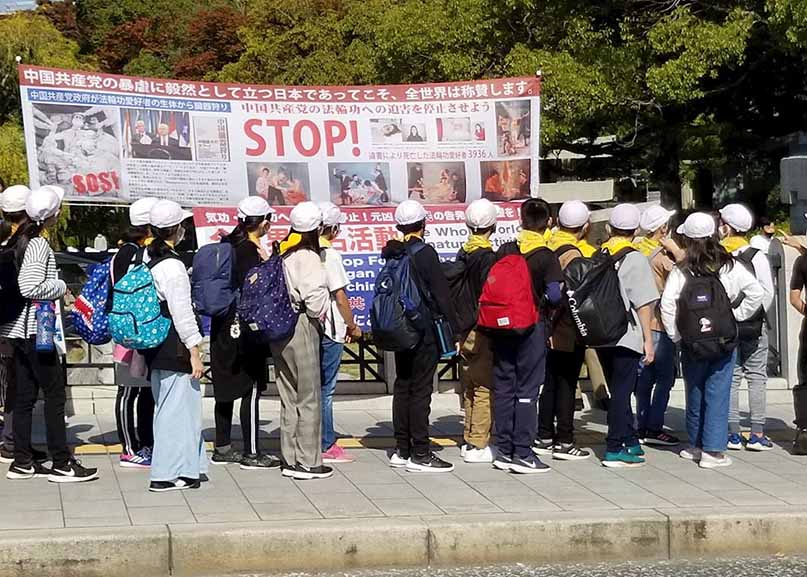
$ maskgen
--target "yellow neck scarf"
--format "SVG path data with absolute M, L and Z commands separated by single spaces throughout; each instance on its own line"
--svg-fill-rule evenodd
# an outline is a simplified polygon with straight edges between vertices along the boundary
M 625 248 L 633 246 L 631 241 L 627 238 L 623 237 L 614 237 L 603 243 L 602 247 L 608 251 L 612 256 Z
M 634 242 L 634 247 L 643 254 L 648 257 L 661 246 L 659 241 L 648 237 L 645 237 L 640 240 Z
M 331 248 L 332 244 L 329 240 L 324 237 L 320 237 L 319 240 L 320 247 L 325 248 Z
M 464 244 L 463 249 L 467 254 L 469 254 L 479 249 L 492 249 L 492 245 L 489 239 L 483 236 L 477 235 L 471 235 L 468 241 Z
M 578 246 L 578 239 L 571 233 L 561 230 L 557 230 L 552 233 L 552 235 L 547 243 L 547 247 L 554 251 L 563 246 L 569 245 Z
M 720 243 L 728 253 L 732 253 L 741 248 L 749 244 L 745 238 L 741 236 L 730 236 L 720 241 Z
M 422 240 L 422 238 L 423 238 L 421 233 L 409 233 L 404 236 L 403 241 L 403 242 L 407 242 L 411 239 L 414 238 L 418 238 Z
M 581 238 L 577 245 L 584 257 L 588 258 L 597 252 L 597 249 L 586 240 Z
M 289 234 L 288 238 L 280 243 L 280 254 L 282 255 L 286 253 L 286 252 L 300 244 L 302 240 L 302 236 L 298 233 L 294 232 Z
M 545 233 L 541 233 L 527 230 L 522 230 L 519 234 L 517 242 L 518 243 L 521 254 L 527 254 L 539 248 L 546 247 L 547 245 L 545 238 Z
M 248 239 L 254 244 L 259 247 L 261 246 L 260 241 L 260 237 L 254 232 L 249 232 L 248 235 Z

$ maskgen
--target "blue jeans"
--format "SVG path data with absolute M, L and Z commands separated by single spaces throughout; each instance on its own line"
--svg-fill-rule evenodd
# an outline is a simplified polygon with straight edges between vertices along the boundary
M 690 445 L 708 452 L 723 453 L 727 447 L 727 430 L 732 378 L 736 357 L 736 350 L 732 353 L 713 360 L 692 359 L 685 351 L 682 355 L 682 366 L 686 389 L 686 424 Z
M 335 392 L 344 344 L 332 340 L 324 335 L 321 341 L 321 400 L 322 422 L 322 452 L 326 451 L 332 447 L 336 441 L 336 434 L 334 429 L 333 408 L 333 397 Z
M 637 429 L 641 432 L 657 432 L 663 429 L 664 419 L 675 377 L 675 345 L 665 332 L 653 331 L 652 335 L 655 353 L 655 360 L 652 364 L 642 367 L 640 371 L 635 394 L 637 403 Z

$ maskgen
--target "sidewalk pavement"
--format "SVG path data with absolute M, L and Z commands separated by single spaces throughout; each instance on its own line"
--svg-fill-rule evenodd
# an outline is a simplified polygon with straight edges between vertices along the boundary
M 756 548 L 769 545 L 786 552 L 789 546 L 771 541 L 779 534 L 759 519 L 799 516 L 784 534 L 799 539 L 797 547 L 807 547 L 807 457 L 792 456 L 784 449 L 794 432 L 785 425 L 792 420 L 792 408 L 786 405 L 769 405 L 769 431 L 778 446 L 767 453 L 732 452 L 734 467 L 707 471 L 679 458 L 675 451 L 649 448 L 646 468 L 609 471 L 594 457 L 582 462 L 550 461 L 551 473 L 524 477 L 493 470 L 490 466 L 463 464 L 456 445 L 463 426 L 455 394 L 434 396 L 432 417 L 435 446 L 457 467 L 452 474 L 419 474 L 388 468 L 385 448 L 391 448 L 390 397 L 341 399 L 335 404 L 337 429 L 345 437 L 339 441 L 357 458 L 355 463 L 338 465 L 332 479 L 301 482 L 281 477 L 279 471 L 242 471 L 236 466 L 211 466 L 210 481 L 197 490 L 157 494 L 147 492 L 148 471 L 121 469 L 117 464 L 113 414 L 77 415 L 69 418 L 69 435 L 84 464 L 101 469 L 99 481 L 72 485 L 49 484 L 45 479 L 18 481 L 0 480 L 0 565 L 20 554 L 19 543 L 6 541 L 17 537 L 50 541 L 61 536 L 72 541 L 112 535 L 137 536 L 136 526 L 162 527 L 174 541 L 190 526 L 219 535 L 229 531 L 286 531 L 301 527 L 308 531 L 308 545 L 317 531 L 342 531 L 354 538 L 367 528 L 378 527 L 367 538 L 380 538 L 384 522 L 392 525 L 395 544 L 387 543 L 387 556 L 349 559 L 350 550 L 337 549 L 346 566 L 420 563 L 395 550 L 410 524 L 472 522 L 478 534 L 481 524 L 506 523 L 507 531 L 518 522 L 540 523 L 555 538 L 578 540 L 568 556 L 603 558 L 616 535 L 595 543 L 592 532 L 568 538 L 558 527 L 594 519 L 598 525 L 629 522 L 626 558 L 670 555 L 673 537 L 670 528 L 676 515 L 724 515 L 741 514 L 750 532 L 739 541 L 762 539 Z M 468 535 L 457 532 L 453 548 L 439 549 L 431 532 L 423 553 L 430 564 L 441 550 L 445 562 L 495 562 L 538 555 L 510 551 L 503 545 L 477 559 L 473 555 L 457 558 Z M 587 409 L 578 421 L 580 445 L 590 446 L 602 457 L 605 413 Z M 261 406 L 265 444 L 275 451 L 279 402 L 266 399 Z M 267 558 L 264 569 L 317 567 L 322 559 L 307 558 L 301 554 L 278 565 Z M 684 537 L 702 543 L 707 525 L 685 525 Z M 672 406 L 669 411 L 671 428 L 681 431 L 683 408 Z M 665 528 L 661 545 L 647 523 L 661 519 Z M 205 404 L 205 435 L 212 435 L 212 405 Z M 173 568 L 178 561 L 178 542 L 172 541 L 167 561 Z M 234 569 L 258 569 L 261 562 L 243 563 Z M 184 570 L 187 575 L 206 574 L 191 564 Z M 105 528 L 94 533 L 76 532 L 75 528 Z M 284 533 L 286 547 L 297 547 L 296 541 Z M 728 529 L 722 526 L 710 535 L 719 539 Z M 653 543 L 645 553 L 640 549 L 644 539 Z M 45 564 L 36 565 L 42 576 L 47 574 Z M 5 572 L 0 567 L 0 576 L 29 574 Z M 34 442 L 45 441 L 38 429 Z M 31 529 L 56 530 L 28 534 Z M 726 522 L 729 529 L 741 525 Z

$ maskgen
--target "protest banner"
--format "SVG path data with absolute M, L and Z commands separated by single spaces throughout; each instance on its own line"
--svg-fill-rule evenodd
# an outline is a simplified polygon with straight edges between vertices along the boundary
M 168 198 L 187 206 L 233 206 L 247 195 L 262 195 L 274 206 L 293 205 L 303 200 L 332 201 L 342 206 L 391 206 L 409 197 L 431 205 L 462 204 L 484 196 L 497 202 L 537 195 L 540 115 L 540 77 L 530 77 L 419 85 L 319 87 L 258 86 L 141 78 L 20 65 L 19 70 L 21 96 L 31 187 L 54 183 L 65 188 L 68 201 L 129 202 L 145 196 Z

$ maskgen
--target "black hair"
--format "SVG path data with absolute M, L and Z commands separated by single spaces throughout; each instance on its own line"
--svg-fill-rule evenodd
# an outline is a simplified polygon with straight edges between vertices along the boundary
M 402 234 L 406 235 L 416 233 L 421 231 L 425 229 L 426 223 L 425 219 L 415 223 L 404 225 L 397 225 L 396 227 Z
M 232 244 L 235 245 L 248 239 L 249 233 L 257 230 L 263 222 L 269 218 L 269 214 L 262 216 L 250 216 L 243 218 L 239 218 L 237 226 L 226 236 L 226 240 Z
M 524 202 L 521 208 L 521 222 L 524 229 L 537 232 L 541 232 L 547 228 L 552 213 L 550 205 L 544 199 L 534 198 L 530 198 Z
M 31 240 L 40 236 L 44 228 L 44 222 L 38 223 L 27 217 L 10 238 L 7 245 L 10 248 L 14 248 L 16 261 L 21 264 L 27 246 Z
M 288 250 L 287 255 L 298 250 L 303 250 L 305 249 L 310 250 L 318 254 L 320 253 L 319 234 L 319 230 L 317 229 L 306 232 L 300 232 L 290 229 L 289 236 L 294 233 L 301 235 L 301 242 Z M 288 235 L 285 239 L 289 239 Z
M 706 238 L 694 239 L 684 236 L 682 238 L 683 247 L 686 252 L 686 256 L 682 266 L 688 269 L 697 276 L 702 276 L 710 274 L 716 274 L 725 267 L 732 268 L 734 261 L 732 257 L 719 243 L 714 235 Z
M 586 224 L 576 227 L 568 227 L 564 226 L 561 224 L 559 224 L 559 230 L 575 235 L 579 234 L 584 228 Z
M 150 232 L 149 225 L 130 225 L 123 235 L 122 240 L 125 243 L 129 243 L 140 244 L 148 237 Z
M 611 237 L 631 237 L 635 236 L 637 229 L 619 229 L 612 226 L 610 230 L 611 230 Z
M 757 226 L 760 228 L 771 225 L 773 223 L 769 217 L 765 216 L 762 216 L 757 219 Z
M 5 220 L 0 220 L 0 242 L 4 242 L 11 236 L 11 232 L 12 228 L 10 223 Z
M 160 258 L 167 255 L 174 250 L 166 241 L 176 235 L 182 224 L 178 224 L 170 227 L 160 228 L 152 226 L 151 229 L 154 239 L 147 248 L 148 255 L 152 259 Z
M 323 225 L 322 229 L 321 230 L 321 236 L 326 236 L 334 233 L 340 229 L 340 224 L 335 224 L 337 225 Z

